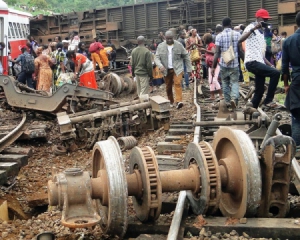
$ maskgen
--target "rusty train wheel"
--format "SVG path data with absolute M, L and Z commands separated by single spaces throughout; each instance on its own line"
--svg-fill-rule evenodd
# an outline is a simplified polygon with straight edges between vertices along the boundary
M 134 208 L 136 212 L 138 219 L 143 222 L 147 222 L 149 220 L 155 220 L 159 217 L 161 210 L 161 205 L 162 201 L 161 199 L 162 195 L 162 191 L 160 178 L 158 166 L 157 161 L 155 155 L 153 151 L 150 147 L 144 147 L 142 148 L 136 147 L 131 151 L 130 158 L 130 173 L 132 173 L 136 170 L 140 171 L 141 177 L 142 178 L 143 194 L 141 198 L 132 197 L 133 201 Z
M 194 213 L 198 215 L 200 214 L 204 214 L 207 210 L 209 205 L 210 193 L 209 176 L 209 172 L 207 163 L 205 159 L 205 156 L 200 146 L 196 143 L 190 143 L 187 148 L 184 159 L 184 167 L 185 169 L 189 168 L 191 164 L 195 164 L 199 169 L 200 171 L 200 175 L 198 181 L 202 182 L 201 183 L 200 187 L 201 188 L 196 191 L 197 192 L 187 191 L 187 197 L 189 200 L 192 209 Z
M 134 87 L 134 83 L 132 79 L 128 77 L 124 76 L 123 75 L 123 79 L 126 84 L 127 82 L 127 88 L 124 92 L 127 94 L 133 93 Z
M 92 177 L 94 178 L 98 177 L 105 172 L 104 176 L 106 177 L 107 183 L 107 188 L 108 200 L 107 207 L 102 205 L 100 199 L 94 200 L 94 204 L 98 213 L 101 217 L 100 225 L 104 233 L 114 235 L 121 237 L 126 233 L 128 223 L 127 220 L 127 200 L 128 194 L 126 177 L 123 159 L 117 140 L 113 137 L 110 137 L 106 140 L 97 142 L 93 148 Z M 107 171 L 100 171 L 105 169 Z
M 207 210 L 206 215 L 210 215 L 215 213 L 218 209 L 221 195 L 221 183 L 220 174 L 218 166 L 218 162 L 213 150 L 209 143 L 203 141 L 203 142 L 198 143 L 205 157 L 204 160 L 206 161 L 209 173 L 209 178 L 210 196 Z
M 256 214 L 261 198 L 261 190 L 262 186 L 260 166 L 256 151 L 251 140 L 247 134 L 240 130 L 236 130 L 226 127 L 221 127 L 217 132 L 214 138 L 213 147 L 215 153 L 218 160 L 220 173 L 221 176 L 222 188 L 220 204 L 220 210 L 224 216 L 239 218 L 246 216 L 252 216 Z

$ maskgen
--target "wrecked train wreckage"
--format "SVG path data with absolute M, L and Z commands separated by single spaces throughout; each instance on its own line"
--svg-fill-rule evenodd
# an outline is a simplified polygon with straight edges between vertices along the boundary
M 88 88 L 66 83 L 56 91 L 53 95 L 49 96 L 47 92 L 34 90 L 8 76 L 0 76 L 1 100 L 6 105 L 12 108 L 17 109 L 30 110 L 43 113 L 57 113 L 67 107 L 69 112 L 74 112 L 86 110 L 93 108 L 103 110 L 108 109 L 109 104 L 116 104 L 117 102 L 112 99 L 112 93 L 105 91 Z
M 109 110 L 101 111 L 94 109 L 69 115 L 65 112 L 58 113 L 57 117 L 61 134 L 60 138 L 66 146 L 70 146 L 76 139 L 85 143 L 84 147 L 90 149 L 98 141 L 105 140 L 110 136 L 120 137 L 133 135 L 136 136 L 148 130 L 155 130 L 162 127 L 166 130 L 169 130 L 170 114 L 170 101 L 160 96 L 155 96 L 148 98 L 148 95 L 143 95 L 137 100 L 111 105 Z
M 107 139 L 110 136 L 120 137 L 132 135 L 137 135 L 150 129 L 157 129 L 163 126 L 166 131 L 169 127 L 169 114 L 170 102 L 164 98 L 159 96 L 154 96 L 149 99 L 148 95 L 143 96 L 139 99 L 128 102 L 118 102 L 112 99 L 113 94 L 107 91 L 96 90 L 70 84 L 65 84 L 57 90 L 54 94 L 50 96 L 44 91 L 37 91 L 15 81 L 12 77 L 4 76 L 0 76 L 0 86 L 2 93 L 2 104 L 12 109 L 30 111 L 45 114 L 57 114 L 58 121 L 61 135 L 60 138 L 66 147 L 74 146 L 74 140 L 85 141 L 85 148 L 91 148 L 96 141 Z M 132 90 L 133 86 L 129 84 L 116 85 L 120 87 L 125 85 Z

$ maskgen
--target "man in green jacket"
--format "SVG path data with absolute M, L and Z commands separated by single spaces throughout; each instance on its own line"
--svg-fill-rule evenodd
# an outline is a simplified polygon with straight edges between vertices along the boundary
M 132 52 L 131 56 L 132 76 L 136 78 L 137 86 L 137 92 L 138 96 L 140 96 L 144 94 L 149 94 L 149 82 L 151 78 L 152 80 L 152 68 L 153 70 L 152 62 L 151 53 L 145 46 L 145 39 L 142 35 L 137 38 L 138 46 Z

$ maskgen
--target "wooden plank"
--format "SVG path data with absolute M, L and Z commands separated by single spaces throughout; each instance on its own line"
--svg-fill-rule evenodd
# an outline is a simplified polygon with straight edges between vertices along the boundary
M 20 155 L 10 154 L 12 155 L 8 154 L 0 154 L 0 162 L 14 162 L 18 163 L 20 167 L 26 166 L 28 163 L 28 156 L 26 155 Z
M 26 156 L 31 157 L 33 153 L 32 154 L 32 149 L 30 148 L 13 147 L 12 147 L 9 147 L 5 149 L 0 153 L 5 154 L 17 154 L 28 155 Z
M 0 219 L 3 221 L 8 221 L 9 219 L 8 214 L 8 210 L 7 201 L 5 201 L 1 204 L 0 205 Z
M 165 138 L 165 142 L 169 142 L 181 140 L 182 138 L 182 136 L 166 136 Z
M 12 162 L 7 162 L 1 163 L 0 161 L 0 170 L 5 170 L 7 173 L 8 178 L 10 176 L 14 176 L 18 175 L 18 173 L 20 168 L 18 163 Z
M 281 218 L 247 218 L 247 223 L 245 224 L 238 223 L 233 225 L 226 225 L 227 218 L 223 217 L 210 217 L 205 219 L 207 223 L 204 227 L 207 231 L 211 231 L 213 233 L 217 233 L 222 232 L 229 233 L 234 229 L 240 236 L 244 232 L 250 236 L 254 238 L 262 238 L 285 239 L 294 240 L 299 239 L 300 233 L 300 228 L 298 224 L 295 224 L 295 219 Z M 192 224 L 196 223 L 193 222 L 186 225 L 186 231 L 190 231 L 193 235 L 197 233 L 199 234 L 200 229 L 195 228 Z
M 170 129 L 169 131 L 169 135 L 184 135 L 194 133 L 194 130 L 192 129 L 185 129 L 179 128 L 177 129 Z
M 226 225 L 227 218 L 223 217 L 208 217 L 204 219 L 207 223 L 204 227 L 207 231 L 211 231 L 212 234 L 219 233 L 229 233 L 234 230 L 241 236 L 243 232 L 247 233 L 250 237 L 257 238 L 271 238 L 275 239 L 279 238 L 281 239 L 298 240 L 300 235 L 300 226 L 297 224 L 295 224 L 295 219 L 283 218 L 248 218 L 246 224 L 242 224 L 238 223 L 233 225 Z M 161 216 L 158 220 L 157 224 L 143 224 L 133 219 L 129 218 L 129 222 L 127 232 L 125 236 L 136 237 L 142 234 L 162 234 L 167 235 L 169 230 L 170 225 L 170 221 L 167 216 Z M 199 236 L 200 229 L 193 225 L 198 221 L 194 219 L 190 218 L 184 223 L 185 232 L 190 232 L 194 236 Z
M 183 147 L 181 144 L 177 144 L 168 142 L 158 142 L 157 146 L 157 150 L 158 154 L 171 153 L 180 153 L 184 152 Z
M 2 185 L 6 183 L 7 181 L 7 172 L 4 170 L 0 170 L 0 185 Z
M 32 208 L 39 206 L 44 206 L 49 204 L 48 198 L 48 194 L 46 193 L 35 193 L 31 194 L 31 195 L 27 197 L 28 206 Z

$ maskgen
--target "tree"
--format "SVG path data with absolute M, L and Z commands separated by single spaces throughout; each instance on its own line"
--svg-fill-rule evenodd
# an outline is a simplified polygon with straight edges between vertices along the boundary
M 15 5 L 17 2 L 17 0 L 6 0 L 5 2 L 9 5 Z
M 47 6 L 47 2 L 44 0 L 30 0 L 29 3 L 32 7 L 33 6 L 40 8 L 38 9 L 45 9 Z

